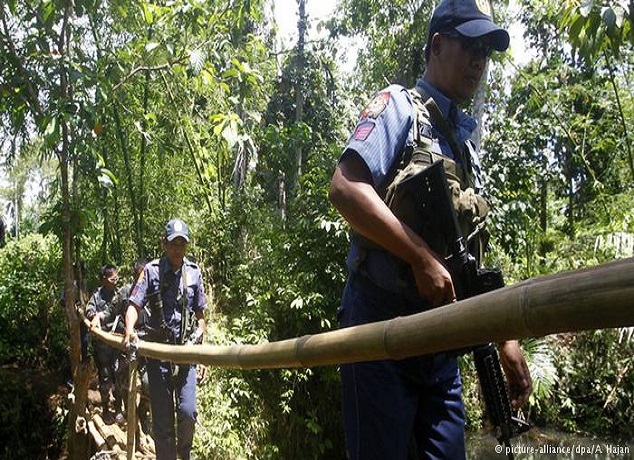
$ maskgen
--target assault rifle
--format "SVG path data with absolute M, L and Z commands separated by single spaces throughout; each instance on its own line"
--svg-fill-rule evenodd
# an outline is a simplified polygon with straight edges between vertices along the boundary
M 159 328 L 151 327 L 147 318 L 143 325 L 139 328 L 138 335 L 142 340 L 153 342 L 175 344 L 201 344 L 203 339 L 202 333 L 198 331 L 193 313 L 183 305 L 183 309 L 181 323 L 181 330 L 182 330 L 180 342 L 177 341 L 172 330 L 167 325 L 165 318 L 161 291 L 157 291 L 148 295 L 148 306 L 152 316 L 160 319 Z
M 500 288 L 504 286 L 501 271 L 477 267 L 477 260 L 469 253 L 467 243 L 463 237 L 453 205 L 451 195 L 441 159 L 420 172 L 403 181 L 401 193 L 408 194 L 422 207 L 422 228 L 414 228 L 438 255 L 449 254 L 445 261 L 452 278 L 457 299 L 461 300 Z M 472 351 L 478 376 L 484 399 L 487 416 L 494 428 L 494 434 L 500 443 L 506 445 L 509 460 L 513 458 L 510 443 L 510 439 L 528 430 L 530 424 L 512 415 L 508 393 L 496 348 L 491 342 L 464 350 L 460 350 L 460 354 Z

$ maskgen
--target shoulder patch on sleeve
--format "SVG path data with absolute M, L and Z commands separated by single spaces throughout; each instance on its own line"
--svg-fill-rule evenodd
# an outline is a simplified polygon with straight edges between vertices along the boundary
M 373 130 L 375 126 L 374 122 L 366 121 L 358 124 L 353 134 L 353 140 L 365 141 Z
M 386 108 L 389 102 L 390 98 L 390 92 L 379 92 L 374 98 L 368 105 L 362 113 L 361 118 L 371 118 L 376 119 Z

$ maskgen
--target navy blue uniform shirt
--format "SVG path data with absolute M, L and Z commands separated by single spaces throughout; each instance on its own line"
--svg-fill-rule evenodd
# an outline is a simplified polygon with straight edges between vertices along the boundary
M 165 321 L 171 331 L 176 342 L 180 344 L 181 334 L 181 314 L 182 296 L 186 295 L 187 300 L 186 307 L 192 312 L 203 311 L 206 307 L 207 302 L 203 286 L 201 273 L 199 267 L 194 263 L 185 258 L 182 267 L 175 273 L 166 257 L 152 261 L 147 264 L 132 292 L 130 300 L 138 309 L 145 304 L 149 295 L 161 291 Z M 158 329 L 161 324 L 161 319 L 151 315 L 149 321 L 152 328 Z M 186 290 L 183 285 L 183 278 L 186 278 Z M 163 285 L 160 289 L 161 280 Z
M 372 177 L 374 187 L 378 190 L 383 186 L 390 169 L 399 159 L 406 147 L 413 145 L 414 139 L 413 127 L 414 107 L 408 90 L 400 85 L 391 85 L 378 93 L 363 112 L 344 149 L 344 156 L 349 151 L 355 151 L 366 164 Z M 353 239 L 347 260 L 350 273 L 361 273 L 378 286 L 389 291 L 403 294 L 415 301 L 420 301 L 411 273 L 403 273 L 403 262 L 385 250 L 361 248 Z M 481 184 L 480 162 L 473 143 L 469 140 L 476 127 L 476 121 L 467 115 L 438 90 L 422 79 L 418 79 L 417 86 L 433 98 L 453 130 L 457 140 L 467 151 L 470 156 L 475 176 L 476 192 L 480 192 Z M 447 141 L 438 129 L 432 123 L 433 151 L 457 161 Z

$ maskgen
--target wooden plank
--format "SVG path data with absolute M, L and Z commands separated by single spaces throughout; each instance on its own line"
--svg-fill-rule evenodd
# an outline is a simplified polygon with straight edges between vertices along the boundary
M 93 438 L 94 442 L 96 446 L 97 450 L 101 450 L 106 444 L 105 440 L 95 425 L 94 420 L 88 420 L 88 428 L 89 432 Z
M 121 450 L 119 446 L 119 440 L 117 439 L 117 435 L 113 428 L 112 429 L 113 425 L 107 425 L 103 420 L 100 414 L 95 413 L 93 416 L 93 420 L 96 427 L 105 441 L 109 449 L 116 450 Z
M 117 443 L 121 448 L 125 450 L 126 446 L 127 434 L 118 424 L 114 423 L 113 424 L 109 426 L 114 434 Z

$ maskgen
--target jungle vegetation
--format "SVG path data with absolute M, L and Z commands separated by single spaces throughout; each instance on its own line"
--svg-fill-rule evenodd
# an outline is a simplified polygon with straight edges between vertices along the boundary
M 424 69 L 423 48 L 433 1 L 340 0 L 335 15 L 321 25 L 328 34 L 316 41 L 307 34 L 313 19 L 302 13 L 306 0 L 299 0 L 298 42 L 281 49 L 270 0 L 5 0 L 0 7 L 0 149 L 5 180 L 1 191 L 6 205 L 7 243 L 0 251 L 0 360 L 2 367 L 68 372 L 77 368 L 79 353 L 73 266 L 85 260 L 89 289 L 96 286 L 98 267 L 109 261 L 129 275 L 136 257 L 157 257 L 165 221 L 177 215 L 191 224 L 190 254 L 201 266 L 206 279 L 213 344 L 260 343 L 335 329 L 336 311 L 346 272 L 347 226 L 327 202 L 329 180 L 351 128 L 373 92 L 391 82 L 411 86 Z M 503 268 L 507 284 L 541 275 L 590 266 L 634 254 L 634 171 L 633 144 L 634 3 L 626 0 L 592 1 L 518 0 L 514 8 L 505 0 L 492 2 L 499 22 L 521 24 L 532 57 L 517 65 L 511 53 L 492 57 L 485 84 L 470 108 L 482 123 L 479 133 L 491 212 L 492 247 L 487 263 Z M 195 449 L 201 459 L 344 458 L 337 367 L 311 369 L 251 371 L 212 369 L 199 394 L 201 429 L 197 430 Z M 570 431 L 634 439 L 634 337 L 631 330 L 599 330 L 524 341 L 536 387 L 528 411 L 532 423 Z M 18 385 L 2 371 L 0 419 L 3 458 L 53 458 L 73 435 L 68 423 L 74 408 L 68 403 L 53 414 L 44 402 L 29 401 L 29 392 L 10 391 Z M 465 398 L 470 429 L 482 426 L 482 411 L 472 364 L 464 359 Z M 354 73 L 342 72 L 342 38 L 361 41 Z M 40 426 L 19 412 L 25 404 L 37 405 L 39 413 L 56 421 Z M 68 458 L 82 458 L 81 442 L 73 442 Z

